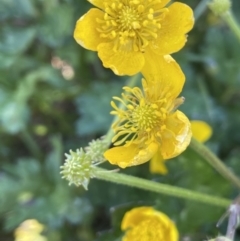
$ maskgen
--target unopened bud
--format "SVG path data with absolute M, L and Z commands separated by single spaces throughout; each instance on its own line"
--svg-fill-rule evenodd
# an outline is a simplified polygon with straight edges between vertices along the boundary
M 101 139 L 94 140 L 93 139 L 85 149 L 86 153 L 91 157 L 92 161 L 92 163 L 97 164 L 104 162 L 106 160 L 103 155 L 103 153 L 108 149 L 109 143 L 103 138 L 99 138 Z
M 224 14 L 230 10 L 231 6 L 231 1 L 229 0 L 214 0 L 208 4 L 209 8 L 212 10 L 215 15 L 220 15 L 220 16 Z
M 87 191 L 87 189 L 90 179 L 94 177 L 94 165 L 92 165 L 91 157 L 81 148 L 74 152 L 70 149 L 70 154 L 65 154 L 66 158 L 64 165 L 60 167 L 63 170 L 59 173 L 62 174 L 62 178 L 63 178 L 69 181 L 69 185 L 73 184 L 77 186 L 81 186 L 82 185 Z

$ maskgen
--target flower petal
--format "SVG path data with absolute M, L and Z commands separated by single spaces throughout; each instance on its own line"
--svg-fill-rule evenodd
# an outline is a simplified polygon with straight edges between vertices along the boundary
M 131 51 L 132 52 L 122 51 L 114 51 L 114 43 L 112 42 L 110 43 L 103 43 L 98 46 L 98 55 L 101 60 L 102 60 L 103 64 L 103 66 L 107 68 L 111 68 L 116 75 L 130 75 L 130 76 L 134 75 L 140 71 L 141 71 L 145 61 L 142 53 L 141 52 L 137 52 Z
M 97 30 L 98 24 L 96 19 L 99 18 L 103 19 L 104 15 L 104 13 L 98 9 L 96 8 L 92 8 L 84 15 L 77 21 L 76 26 L 74 32 L 74 38 L 78 44 L 79 44 L 85 48 L 93 51 L 97 51 L 97 47 L 102 41 L 103 43 L 103 39 L 100 38 L 100 34 Z
M 165 227 L 167 227 L 168 235 L 167 240 L 175 241 L 179 240 L 179 234 L 177 229 L 174 223 L 170 220 L 168 216 L 161 212 L 154 210 L 155 212 L 154 211 L 155 216 L 157 216 L 162 223 L 165 223 Z
M 146 81 L 152 83 L 152 82 L 156 82 L 158 83 L 158 87 L 154 87 L 158 92 L 158 98 L 159 96 L 159 91 L 160 89 L 164 95 L 163 91 L 171 93 L 171 97 L 174 99 L 179 95 L 182 90 L 185 80 L 185 76 L 177 62 L 169 55 L 162 56 L 156 54 L 149 49 L 147 50 L 144 56 L 145 58 L 145 64 L 141 71 Z
M 187 117 L 180 111 L 176 111 L 175 113 L 169 116 L 168 117 L 165 123 L 167 128 L 163 135 L 162 143 L 160 149 L 161 149 L 161 153 L 164 159 L 169 159 L 174 157 L 180 154 L 186 149 L 189 144 L 191 140 L 192 134 L 191 129 L 191 125 Z
M 125 214 L 121 224 L 121 228 L 123 231 L 133 227 L 137 225 L 142 221 L 148 218 L 149 215 L 153 215 L 155 211 L 154 210 L 152 207 L 144 206 L 140 207 L 134 208 L 129 211 Z
M 206 122 L 198 120 L 193 120 L 195 121 L 191 121 L 191 125 L 193 137 L 198 140 L 198 141 L 203 143 L 207 141 L 212 135 L 212 130 L 211 126 L 206 123 Z
M 104 156 L 111 164 L 120 166 L 121 168 L 125 168 L 131 166 L 139 165 L 144 163 L 150 160 L 157 151 L 158 150 L 158 146 L 157 144 L 152 142 L 144 149 L 140 149 L 138 145 L 136 144 L 131 144 L 128 146 L 124 146 L 114 147 L 108 150 L 104 153 Z
M 165 18 L 162 20 L 161 27 L 159 31 L 158 38 L 152 43 L 151 47 L 153 51 L 160 55 L 169 54 L 179 51 L 186 43 L 186 33 L 190 31 L 194 25 L 194 21 L 193 12 L 191 8 L 185 4 L 176 2 L 169 7 L 169 11 Z
M 153 173 L 158 173 L 163 175 L 167 173 L 168 171 L 164 163 L 165 162 L 161 155 L 160 151 L 158 151 L 153 157 L 150 161 L 150 172 Z
M 164 129 L 162 133 L 162 141 L 160 149 L 161 150 L 161 154 L 164 159 L 169 159 L 175 156 L 175 151 L 177 143 L 176 141 L 176 137 L 173 132 L 169 129 Z

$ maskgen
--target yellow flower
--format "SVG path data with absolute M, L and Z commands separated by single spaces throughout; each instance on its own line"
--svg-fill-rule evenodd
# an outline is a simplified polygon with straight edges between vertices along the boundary
M 211 126 L 206 123 L 206 122 L 198 120 L 193 120 L 192 122 L 191 120 L 191 125 L 193 136 L 196 139 L 200 142 L 204 143 L 205 142 L 212 136 L 212 130 Z
M 155 210 L 151 207 L 137 207 L 139 208 L 134 208 L 126 213 L 122 221 L 121 228 L 122 230 L 126 231 L 126 232 L 122 240 L 123 241 L 178 241 L 178 231 L 174 223 L 163 213 Z
M 148 51 L 161 55 L 171 54 L 180 50 L 184 45 L 186 41 L 186 33 L 192 29 L 194 21 L 192 9 L 183 3 L 176 2 L 167 7 L 166 4 L 171 0 L 87 0 L 97 7 L 91 9 L 77 21 L 76 27 L 74 33 L 74 37 L 78 44 L 89 50 L 97 51 L 100 59 L 101 59 L 105 68 L 110 68 L 118 75 L 133 75 L 140 72 L 145 62 L 149 61 L 145 55 Z
M 34 219 L 28 219 L 30 220 L 26 220 L 15 230 L 14 235 L 15 233 L 15 241 L 47 241 L 46 237 L 42 236 L 40 233 L 43 231 L 44 227 L 44 226 Z
M 195 120 L 190 122 L 191 124 L 192 133 L 193 137 L 199 141 L 200 142 L 205 142 L 211 137 L 212 133 L 212 128 L 206 122 L 198 120 Z M 167 173 L 167 169 L 164 164 L 165 160 L 160 157 L 155 157 L 157 158 L 152 158 L 150 162 L 150 172 L 153 173 L 165 174 Z
M 184 75 L 176 62 L 168 55 L 163 59 L 155 55 L 154 63 L 147 63 L 142 71 L 145 78 L 142 82 L 143 86 L 143 91 L 137 87 L 132 88 L 124 87 L 125 93 L 122 94 L 122 98 L 113 97 L 125 106 L 126 110 L 119 109 L 113 100 L 111 104 L 115 110 L 110 113 L 119 117 L 112 127 L 116 134 L 112 140 L 116 146 L 104 153 L 105 158 L 112 164 L 116 164 L 123 168 L 130 166 L 138 165 L 146 162 L 153 158 L 169 159 L 178 155 L 184 151 L 189 144 L 191 137 L 191 127 L 188 118 L 181 112 L 176 110 L 179 105 L 183 103 L 184 98 L 177 98 L 182 89 L 185 79 Z

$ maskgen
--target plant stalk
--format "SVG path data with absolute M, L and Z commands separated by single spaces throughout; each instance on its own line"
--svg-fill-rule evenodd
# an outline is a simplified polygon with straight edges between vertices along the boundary
M 197 192 L 178 187 L 160 183 L 128 175 L 110 171 L 100 168 L 96 167 L 95 172 L 95 177 L 98 179 L 120 184 L 145 190 L 150 191 L 161 194 L 163 194 L 175 197 L 207 204 L 216 206 L 226 208 L 231 204 L 231 200 L 226 199 L 218 197 L 214 197 L 210 195 Z
M 194 138 L 192 138 L 191 142 L 189 147 L 192 149 L 202 157 L 218 172 L 226 179 L 230 181 L 233 185 L 240 189 L 240 179 L 230 170 L 228 168 L 212 151 L 203 144 L 198 141 Z

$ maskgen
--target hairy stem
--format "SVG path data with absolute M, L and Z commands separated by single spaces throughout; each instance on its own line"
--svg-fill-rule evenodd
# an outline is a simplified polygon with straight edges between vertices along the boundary
M 98 179 L 124 185 L 141 189 L 171 196 L 199 202 L 220 207 L 226 207 L 230 206 L 231 200 L 224 199 L 219 197 L 213 197 L 213 196 L 197 192 L 182 188 L 165 184 L 159 183 L 152 181 L 128 175 L 115 172 L 111 172 L 107 170 L 100 168 L 96 167 L 95 177 Z
M 196 139 L 192 138 L 190 145 L 191 150 L 192 149 L 202 157 L 217 171 L 226 179 L 228 180 L 234 185 L 238 188 L 240 189 L 240 179 L 230 170 L 228 168 L 212 151 L 203 144 L 197 141 Z

